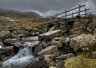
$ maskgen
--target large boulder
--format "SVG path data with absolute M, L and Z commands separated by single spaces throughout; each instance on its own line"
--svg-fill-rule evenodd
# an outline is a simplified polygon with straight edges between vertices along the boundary
M 37 45 L 32 48 L 33 52 L 33 55 L 36 56 L 38 52 L 40 52 L 42 50 L 42 46 L 41 45 Z
M 38 53 L 36 54 L 40 56 L 48 54 L 53 54 L 58 51 L 58 50 L 57 46 L 50 46 L 44 49 Z
M 73 49 L 75 52 L 79 49 L 86 50 L 88 50 L 88 47 L 91 46 L 95 45 L 96 43 L 96 36 L 95 35 L 87 34 L 89 35 L 83 34 L 82 35 L 72 38 L 70 43 L 70 47 L 73 48 Z
M 8 46 L 10 47 L 4 47 L 0 48 L 0 60 L 3 60 L 8 58 L 9 57 L 14 55 L 14 47 L 12 46 Z

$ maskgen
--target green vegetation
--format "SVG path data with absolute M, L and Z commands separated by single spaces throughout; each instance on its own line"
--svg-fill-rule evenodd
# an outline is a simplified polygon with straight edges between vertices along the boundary
M 68 68 L 96 68 L 96 59 L 86 58 L 82 56 L 84 55 L 80 55 L 75 58 L 69 60 L 65 63 L 65 67 Z

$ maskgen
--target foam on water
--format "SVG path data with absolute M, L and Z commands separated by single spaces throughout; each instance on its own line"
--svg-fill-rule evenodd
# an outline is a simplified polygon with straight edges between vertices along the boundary
M 21 49 L 20 50 L 20 51 L 13 57 L 3 63 L 3 67 L 6 68 L 23 68 L 27 66 L 32 60 L 34 57 L 32 54 L 32 52 L 31 48 L 25 47 L 27 48 Z
M 3 47 L 1 46 L 0 46 L 1 49 Z

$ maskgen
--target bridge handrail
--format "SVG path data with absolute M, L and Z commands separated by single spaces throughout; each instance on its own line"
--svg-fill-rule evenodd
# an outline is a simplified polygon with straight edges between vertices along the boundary
M 85 5 L 79 5 L 78 7 L 67 10 L 66 10 L 63 12 L 55 15 L 52 17 L 56 17 L 62 15 L 64 16 L 62 17 L 68 18 L 66 17 L 72 15 L 73 18 L 74 14 L 76 14 L 81 15 L 81 12 L 85 12 L 86 13 L 82 15 L 85 15 L 86 15 L 88 10 L 91 10 L 86 8 L 83 10 L 80 9 L 83 7 L 85 7 Z M 73 12 L 71 13 L 73 14 L 68 14 L 67 16 L 67 13 L 72 11 L 74 10 L 75 10 L 78 9 L 78 12 L 73 13 Z

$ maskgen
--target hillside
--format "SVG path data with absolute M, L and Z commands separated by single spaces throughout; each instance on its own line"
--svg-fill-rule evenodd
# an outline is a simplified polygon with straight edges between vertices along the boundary
M 38 13 L 34 12 L 23 12 L 12 10 L 4 10 L 0 9 L 0 16 L 12 17 L 10 18 L 14 17 L 23 18 L 40 18 L 41 17 Z

